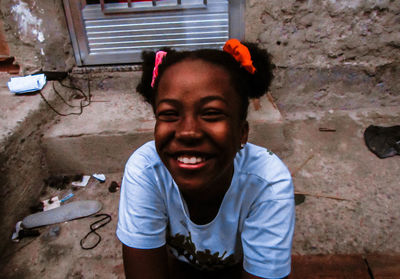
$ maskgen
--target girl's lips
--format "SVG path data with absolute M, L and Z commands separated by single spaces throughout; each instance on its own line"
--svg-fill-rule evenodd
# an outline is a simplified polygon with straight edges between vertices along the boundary
M 178 156 L 177 159 L 180 162 L 184 164 L 192 164 L 192 165 L 200 163 L 206 160 L 204 159 L 206 158 L 199 156 L 192 156 L 188 155 L 186 156 Z
M 183 169 L 190 170 L 196 170 L 201 168 L 205 166 L 206 165 L 206 161 L 203 161 L 198 163 L 192 164 L 188 164 L 181 162 L 177 160 L 176 160 L 178 167 Z
M 171 158 L 174 164 L 176 164 L 179 168 L 187 170 L 196 170 L 202 168 L 206 165 L 208 160 L 205 156 L 197 155 L 196 155 L 183 154 L 176 157 Z

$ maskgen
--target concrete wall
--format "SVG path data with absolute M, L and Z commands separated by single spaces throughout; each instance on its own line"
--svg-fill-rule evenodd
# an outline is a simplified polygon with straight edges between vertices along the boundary
M 39 70 L 52 71 L 65 71 L 71 68 L 75 63 L 65 19 L 62 1 L 58 0 L 2 0 L 0 4 L 1 19 L 3 20 L 4 31 L 10 50 L 10 55 L 15 57 L 17 62 L 21 67 L 21 75 L 34 73 Z
M 282 112 L 290 112 L 325 109 L 354 109 L 362 107 L 395 106 L 400 104 L 400 87 L 396 81 L 400 73 L 400 2 L 391 0 L 248 0 L 246 10 L 246 40 L 258 42 L 270 51 L 277 67 L 275 80 L 272 87 L 272 92 Z
M 273 83 L 271 90 L 282 113 L 333 109 L 342 110 L 381 106 L 396 106 L 400 104 L 400 87 L 396 81 L 400 73 L 400 1 L 389 0 L 246 0 L 246 40 L 257 42 L 270 51 L 273 56 L 273 61 L 277 67 L 275 72 L 276 78 Z M 2 19 L 11 54 L 21 66 L 21 74 L 31 73 L 41 69 L 49 71 L 66 71 L 75 65 L 73 54 L 65 19 L 62 1 L 56 0 L 2 0 L 0 6 Z

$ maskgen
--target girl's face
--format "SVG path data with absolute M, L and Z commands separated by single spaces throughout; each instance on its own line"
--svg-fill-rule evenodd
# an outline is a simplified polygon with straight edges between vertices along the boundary
M 185 60 L 171 66 L 165 71 L 159 82 L 157 95 L 155 101 L 155 113 L 156 117 L 155 134 L 155 141 L 158 154 L 169 171 L 183 194 L 192 197 L 211 196 L 221 194 L 229 187 L 233 173 L 233 160 L 242 143 L 247 142 L 248 126 L 245 120 L 240 119 L 240 98 L 237 92 L 232 87 L 228 74 L 223 68 L 201 60 Z

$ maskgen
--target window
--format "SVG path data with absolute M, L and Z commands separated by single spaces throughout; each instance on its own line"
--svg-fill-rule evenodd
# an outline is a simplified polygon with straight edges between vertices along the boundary
M 113 0 L 109 1 L 101 0 L 63 0 L 70 34 L 76 60 L 78 66 L 89 65 L 133 63 L 140 62 L 142 50 L 155 50 L 165 46 L 177 49 L 220 48 L 229 37 L 243 39 L 244 31 L 244 0 L 216 0 L 212 1 L 196 0 L 147 0 L 135 1 L 131 0 L 119 1 Z

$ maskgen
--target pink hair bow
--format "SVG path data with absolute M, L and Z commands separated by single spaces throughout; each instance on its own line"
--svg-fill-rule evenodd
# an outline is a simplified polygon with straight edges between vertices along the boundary
M 161 64 L 163 59 L 167 54 L 167 52 L 163 51 L 157 51 L 156 53 L 155 62 L 155 66 L 154 66 L 152 79 L 151 86 L 153 89 L 155 82 L 155 81 L 158 75 L 158 68 L 160 64 Z

